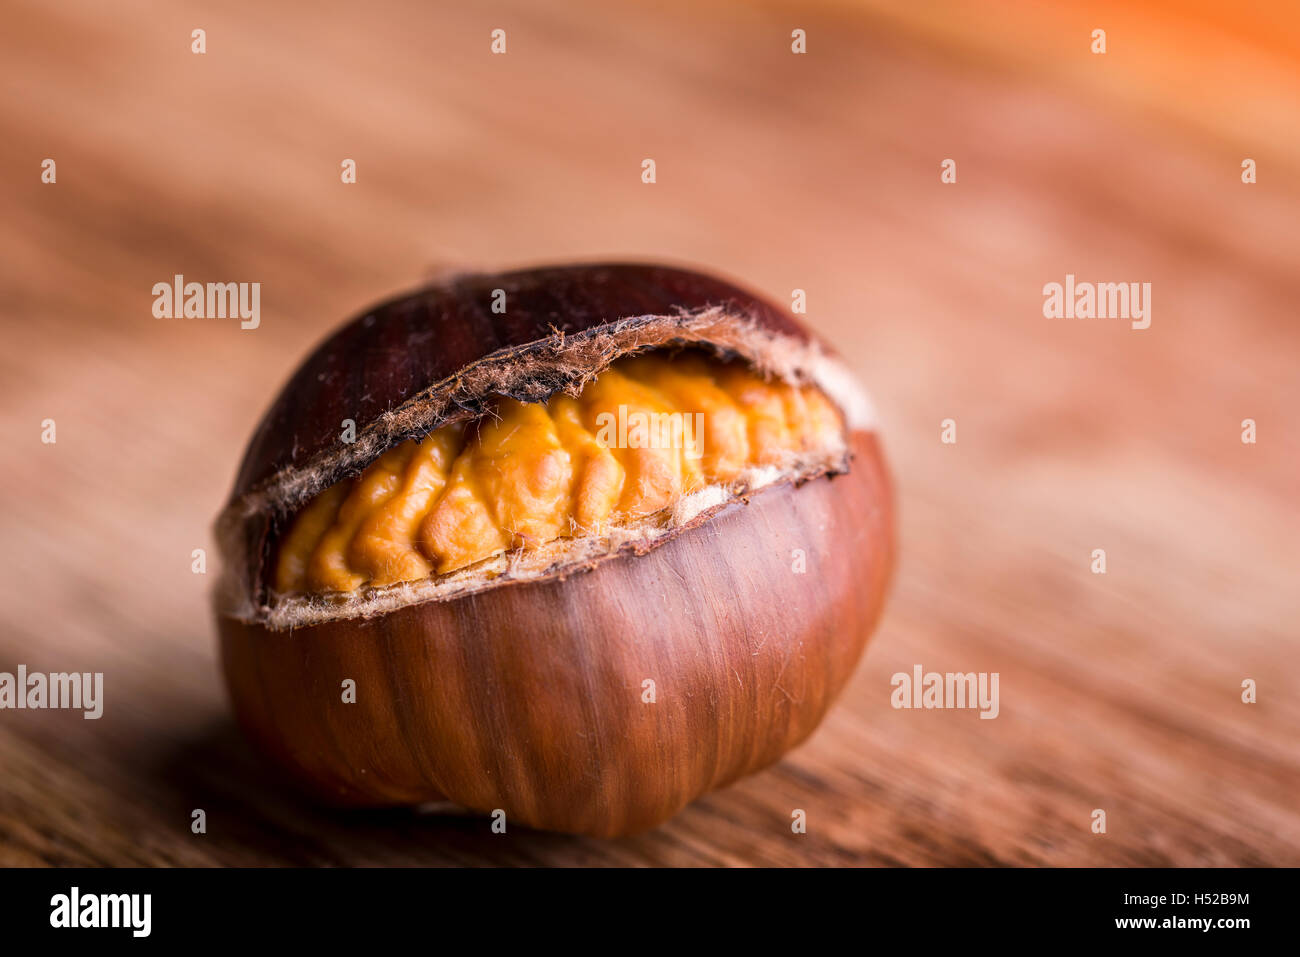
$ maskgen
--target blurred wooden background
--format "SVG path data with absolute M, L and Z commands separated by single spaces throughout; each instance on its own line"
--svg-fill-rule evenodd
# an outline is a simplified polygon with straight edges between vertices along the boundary
M 0 669 L 105 671 L 106 714 L 0 711 L 0 864 L 1300 864 L 1300 509 L 1300 345 L 1299 32 L 1278 3 L 1037 4 L 1025 3 L 490 4 L 316 3 L 293 13 L 259 3 L 15 3 L 0 34 L 0 438 Z M 436 271 L 594 258 L 650 258 L 711 267 L 788 303 L 792 288 L 807 289 L 811 322 L 853 362 L 876 397 L 901 503 L 901 561 L 888 613 L 855 679 L 816 737 L 773 769 L 700 801 L 657 832 L 610 843 L 514 830 L 494 837 L 483 820 L 403 812 L 337 814 L 310 807 L 277 786 L 231 726 L 217 669 L 205 577 L 189 571 L 260 413 L 303 354 L 338 321 Z M 1001 673 L 1001 716 L 891 710 L 889 676 L 917 665 Z M 1041 287 L 1070 271 L 1081 279 L 1153 282 L 1153 325 L 1043 319 Z M 262 324 L 152 318 L 152 285 L 178 272 L 194 280 L 262 282 Z M 207 810 L 208 834 L 190 834 L 190 809 Z M 1107 549 L 1109 574 L 1090 574 L 1090 552 Z M 507 30 L 507 55 L 489 54 L 489 32 Z M 940 444 L 940 420 L 958 421 L 958 444 Z M 1258 420 L 1258 445 L 1241 444 L 1240 421 Z M 790 834 L 793 807 L 808 811 L 808 834 Z M 357 185 L 339 183 L 342 159 L 358 161 Z M 808 54 L 790 53 L 791 29 L 807 30 Z M 1089 53 L 1092 29 L 1107 29 L 1108 53 Z M 1239 181 L 1244 157 L 1259 163 L 1258 185 Z M 1108 834 L 1090 833 L 1092 809 L 1108 811 Z M 958 183 L 939 183 L 942 159 L 957 160 Z M 42 419 L 57 420 L 57 445 L 40 443 Z M 1239 701 L 1246 677 L 1259 681 L 1258 704 Z M 207 30 L 207 54 L 190 53 L 192 29 Z M 39 182 L 45 157 L 57 160 L 57 184 Z M 657 160 L 658 183 L 640 183 L 645 157 Z

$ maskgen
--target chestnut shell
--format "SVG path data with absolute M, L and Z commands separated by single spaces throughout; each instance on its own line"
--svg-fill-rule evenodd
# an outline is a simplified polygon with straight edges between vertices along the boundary
M 442 800 L 537 828 L 602 836 L 631 834 L 662 822 L 698 796 L 770 764 L 811 734 L 851 674 L 881 612 L 892 567 L 893 509 L 886 467 L 874 432 L 853 431 L 848 472 L 763 488 L 641 554 L 625 553 L 568 577 L 508 583 L 454 599 L 409 605 L 373 618 L 338 620 L 283 632 L 218 614 L 223 665 L 235 713 L 247 734 L 318 799 L 344 806 L 402 805 Z M 462 279 L 380 307 L 339 330 L 306 361 L 269 412 L 246 455 L 232 501 L 285 467 L 300 465 L 335 441 L 343 413 L 376 415 L 497 348 L 530 343 L 560 330 L 579 331 L 624 317 L 730 304 L 767 328 L 804 340 L 808 335 L 787 316 L 729 284 L 682 270 L 621 265 L 567 267 Z M 507 288 L 509 320 L 486 312 L 493 288 Z M 344 679 L 356 681 L 356 703 L 341 700 Z
M 254 434 L 237 477 L 232 499 L 243 495 L 286 467 L 299 466 L 338 441 L 341 420 L 352 418 L 360 426 L 490 353 L 531 343 L 558 332 L 573 334 L 625 317 L 670 314 L 728 304 L 766 328 L 804 340 L 808 335 L 794 320 L 771 305 L 722 280 L 678 268 L 629 264 L 601 264 L 553 267 L 494 274 L 468 274 L 379 305 L 330 335 L 291 377 Z M 490 312 L 495 288 L 506 291 L 506 313 Z

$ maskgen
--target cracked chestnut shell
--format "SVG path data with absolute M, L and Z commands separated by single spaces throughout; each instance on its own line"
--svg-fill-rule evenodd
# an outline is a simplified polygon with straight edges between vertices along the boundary
M 223 664 L 234 711 L 248 735 L 308 790 L 326 802 L 360 807 L 446 801 L 533 827 L 604 836 L 633 833 L 661 823 L 698 796 L 770 764 L 810 735 L 848 679 L 881 612 L 893 559 L 893 518 L 889 484 L 868 403 L 842 365 L 787 314 L 726 282 L 687 270 L 639 265 L 579 265 L 457 278 L 373 308 L 326 339 L 291 378 L 255 433 L 217 528 L 224 566 L 216 601 Z M 276 549 L 297 509 L 323 488 L 360 471 L 391 446 L 443 424 L 482 416 L 497 395 L 540 402 L 561 391 L 574 394 L 619 356 L 685 347 L 745 361 L 766 374 L 821 387 L 845 416 L 844 446 L 835 456 L 763 473 L 705 496 L 697 507 L 623 539 L 564 542 L 548 552 L 512 555 L 445 579 L 335 596 L 278 595 L 271 588 Z M 341 422 L 355 422 L 356 441 L 340 442 Z M 355 702 L 344 701 L 343 682 L 355 681 Z

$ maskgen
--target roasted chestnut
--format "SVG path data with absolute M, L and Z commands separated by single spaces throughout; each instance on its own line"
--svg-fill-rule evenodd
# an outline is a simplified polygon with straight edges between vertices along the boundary
M 341 805 L 376 806 L 445 801 L 537 828 L 609 836 L 654 827 L 700 795 L 768 765 L 810 735 L 850 675 L 882 609 L 894 550 L 891 494 L 868 400 L 843 365 L 788 314 L 725 282 L 692 271 L 644 265 L 580 265 L 455 278 L 377 306 L 330 336 L 289 380 L 250 442 L 229 502 L 216 523 L 224 568 L 216 599 L 224 669 L 235 712 L 249 736 L 319 798 Z

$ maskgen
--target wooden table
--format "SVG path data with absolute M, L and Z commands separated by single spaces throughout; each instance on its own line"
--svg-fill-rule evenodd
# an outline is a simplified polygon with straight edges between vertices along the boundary
M 864 4 L 652 5 L 496 3 L 490 12 L 412 3 L 322 3 L 294 15 L 259 4 L 17 2 L 0 37 L 0 275 L 2 432 L 0 669 L 103 671 L 106 712 L 0 711 L 0 864 L 919 864 L 1300 864 L 1300 603 L 1298 229 L 1297 32 L 1259 6 L 1017 6 Z M 805 288 L 812 324 L 851 359 L 876 398 L 900 498 L 901 559 L 887 615 L 844 698 L 811 741 L 772 769 L 698 802 L 655 833 L 607 843 L 524 831 L 492 836 L 484 820 L 419 812 L 340 813 L 318 810 L 280 788 L 235 731 L 222 692 L 205 576 L 190 571 L 258 416 L 307 349 L 343 318 L 440 270 L 593 258 L 654 258 L 714 268 L 784 301 Z M 262 325 L 153 318 L 151 287 L 174 276 L 262 283 Z M 1001 715 L 891 709 L 890 675 L 913 668 L 1000 673 Z M 1043 286 L 1070 273 L 1082 280 L 1152 282 L 1152 324 L 1043 318 Z M 1088 52 L 1093 27 L 1108 27 L 1108 53 Z M 507 29 L 507 55 L 490 54 L 490 30 Z M 793 807 L 807 810 L 808 834 L 790 833 Z M 808 54 L 790 52 L 792 29 L 807 30 Z M 190 833 L 192 809 L 206 810 L 208 833 Z M 1245 157 L 1257 160 L 1258 184 L 1240 182 Z M 642 159 L 657 160 L 657 184 L 641 183 Z M 939 182 L 943 159 L 956 159 L 957 183 Z M 1107 574 L 1090 572 L 1093 549 L 1106 549 Z M 345 158 L 357 161 L 357 184 L 339 182 Z M 206 29 L 206 54 L 191 53 L 192 29 Z M 56 159 L 57 182 L 41 183 L 42 159 Z M 1258 443 L 1240 441 L 1244 418 L 1257 421 Z M 1258 681 L 1258 703 L 1241 702 L 1245 678 Z M 957 444 L 939 441 L 946 418 L 957 421 Z M 1093 809 L 1107 811 L 1107 833 L 1091 832 Z M 41 442 L 42 420 L 55 419 L 57 443 Z

